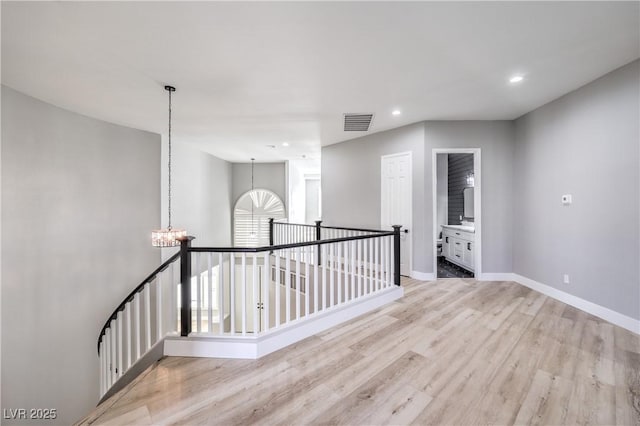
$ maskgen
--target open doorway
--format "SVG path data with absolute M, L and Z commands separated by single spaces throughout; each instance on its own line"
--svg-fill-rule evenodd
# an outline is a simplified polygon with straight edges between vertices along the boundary
M 432 158 L 433 176 L 433 259 L 434 271 L 437 278 L 478 278 L 481 273 L 481 208 L 480 149 L 434 149 Z

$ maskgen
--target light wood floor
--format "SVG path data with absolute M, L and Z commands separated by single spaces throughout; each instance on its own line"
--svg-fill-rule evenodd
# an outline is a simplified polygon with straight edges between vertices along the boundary
M 370 424 L 563 424 L 640 425 L 640 338 L 632 333 L 514 283 L 452 279 L 426 283 L 404 279 L 406 297 L 383 308 L 256 361 L 166 357 L 84 419 L 82 424 L 224 424 Z

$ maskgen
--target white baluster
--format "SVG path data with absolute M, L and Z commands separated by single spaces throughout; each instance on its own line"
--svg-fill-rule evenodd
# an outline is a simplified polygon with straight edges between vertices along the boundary
M 383 290 L 386 286 L 386 261 L 387 257 L 386 248 L 386 237 L 381 237 L 381 287 Z
M 310 287 L 309 289 L 310 277 L 310 262 L 312 258 L 310 250 L 311 246 L 307 246 L 305 251 L 306 255 L 305 268 L 305 308 L 305 316 L 309 316 L 310 295 L 309 293 Z
M 131 353 L 132 330 L 131 321 L 131 303 L 126 303 L 124 312 L 125 314 L 126 343 L 126 369 L 130 368 L 132 364 Z
M 299 319 L 301 315 L 300 302 L 301 290 L 300 285 L 301 287 L 301 278 L 300 274 L 301 266 L 301 248 L 297 247 L 295 252 L 296 260 L 296 270 L 295 274 L 296 280 L 296 289 L 295 293 L 296 297 L 295 303 L 296 307 L 296 319 Z
M 163 286 L 163 282 L 162 278 L 163 272 L 159 273 L 157 278 L 156 295 L 156 319 L 157 341 L 161 340 L 163 333 L 163 323 L 162 319 L 164 311 L 163 310 L 162 300 Z
M 113 368 L 112 364 L 111 343 L 111 332 L 110 328 L 107 328 L 104 336 L 103 340 L 105 344 L 104 348 L 105 352 L 106 373 L 105 378 L 106 389 L 105 392 L 111 387 L 113 383 L 112 372 Z
M 135 360 L 139 359 L 141 355 L 141 340 L 140 335 L 141 325 L 140 302 L 140 296 L 139 292 L 134 295 L 134 315 L 135 323 L 134 327 L 135 333 L 134 339 L 135 343 L 136 352 Z
M 286 309 L 285 316 L 287 325 L 291 319 L 291 314 L 290 310 L 291 306 L 291 299 L 290 295 L 291 291 L 291 278 L 290 273 L 291 253 L 291 249 L 285 249 L 285 263 L 286 261 L 285 268 L 285 305 Z
M 124 368 L 123 367 L 123 326 L 122 328 L 123 318 L 122 311 L 117 313 L 117 318 L 116 322 L 117 326 L 117 346 L 118 350 L 117 361 L 118 377 L 122 376 Z
M 350 241 L 351 248 L 350 246 L 351 260 L 351 268 L 350 272 L 351 278 L 350 277 L 351 282 L 351 286 L 350 299 L 353 300 L 356 296 L 356 273 L 357 275 L 356 266 L 356 247 L 357 241 Z
M 362 263 L 362 240 L 357 240 L 356 244 L 357 244 L 356 264 L 357 270 L 356 268 L 357 282 L 357 288 L 356 297 L 358 298 L 363 295 L 362 280 L 362 270 L 363 272 Z
M 252 262 L 253 294 L 252 298 L 253 302 L 252 304 L 253 316 L 253 332 L 256 336 L 259 332 L 259 321 L 260 311 L 258 308 L 258 303 L 260 302 L 260 298 L 258 286 L 258 277 L 257 258 L 257 254 L 253 252 L 252 257 Z
M 270 328 L 270 311 L 269 313 L 270 305 L 270 289 L 271 285 L 270 274 L 271 269 L 270 264 L 270 254 L 267 250 L 264 254 L 263 279 L 262 289 L 263 291 L 263 298 L 262 298 L 264 306 L 263 313 L 264 311 L 263 322 L 263 326 L 265 332 Z
M 112 320 L 110 324 L 111 338 L 111 365 L 112 363 L 111 372 L 111 379 L 114 384 L 117 379 L 117 355 L 116 350 L 117 352 L 116 337 L 117 332 L 116 329 L 116 321 Z
M 331 243 L 330 246 L 329 274 L 330 278 L 330 301 L 329 306 L 333 308 L 334 302 L 335 291 L 334 288 L 334 275 L 335 261 L 334 252 L 335 248 L 334 246 L 338 243 Z
M 275 298 L 275 327 L 278 327 L 280 324 L 280 310 L 281 312 L 280 300 L 280 250 L 274 252 L 275 256 L 275 279 L 276 283 L 275 292 L 276 297 Z
M 175 262 L 173 262 L 170 267 L 170 274 L 169 272 L 170 280 L 169 286 L 170 292 L 170 306 L 169 310 L 170 314 L 169 316 L 170 326 L 169 331 L 177 331 L 177 281 L 175 275 L 175 271 L 174 266 Z
M 368 249 L 367 262 L 368 260 L 367 269 L 367 275 L 368 294 L 371 294 L 373 291 L 373 247 L 374 241 L 371 237 L 368 241 Z
M 384 268 L 385 262 L 384 249 L 385 251 L 384 237 L 380 237 L 379 236 L 378 241 L 380 245 L 379 250 L 380 261 L 379 259 L 379 288 L 381 291 L 384 287 Z
M 143 289 L 144 301 L 144 308 L 145 330 L 145 351 L 148 351 L 151 347 L 151 318 L 150 305 L 151 307 L 150 300 L 150 285 L 146 284 Z
M 340 304 L 342 301 L 342 294 L 343 290 L 342 279 L 342 269 L 343 257 L 342 250 L 343 242 L 337 243 L 337 273 L 336 271 L 337 277 L 337 304 Z
M 201 294 L 201 270 L 200 263 L 201 253 L 196 252 L 198 253 L 194 253 L 195 257 L 196 281 L 196 332 L 201 333 L 201 319 L 202 321 L 201 310 L 202 312 L 201 305 L 202 301 Z
M 230 317 L 231 325 L 231 333 L 235 334 L 236 331 L 235 326 L 235 289 L 236 291 L 235 282 L 235 253 L 229 253 L 230 259 L 230 311 L 231 319 Z
M 319 252 L 319 246 L 314 246 L 313 260 L 314 266 L 314 311 L 313 309 L 314 314 L 318 313 L 318 290 L 319 282 L 318 284 L 319 274 L 319 269 L 320 267 L 317 260 L 318 260 L 317 256 Z
M 380 288 L 379 283 L 380 283 L 379 278 L 379 261 L 380 257 L 379 246 L 379 237 L 375 238 L 375 289 L 377 292 Z
M 246 253 L 243 252 L 241 255 L 241 301 L 241 325 L 242 335 L 246 335 L 246 322 L 247 317 L 246 306 L 246 289 L 247 285 L 246 272 Z
M 394 237 L 388 236 L 387 239 L 387 287 L 390 287 L 392 284 L 392 264 L 393 266 L 392 258 L 393 260 L 392 253 L 392 238 Z
M 99 398 L 103 395 L 105 391 L 104 388 L 105 387 L 104 380 L 104 360 L 103 343 L 102 338 L 98 347 L 99 349 L 99 367 L 100 371 L 99 388 Z
M 219 267 L 218 272 L 218 307 L 219 333 L 221 336 L 224 332 L 224 269 L 224 262 L 223 253 L 219 253 L 218 258 L 218 263 Z
M 207 258 L 207 290 L 207 316 L 208 326 L 207 330 L 209 333 L 213 333 L 213 288 L 214 288 L 212 271 L 213 265 L 213 253 L 209 251 Z

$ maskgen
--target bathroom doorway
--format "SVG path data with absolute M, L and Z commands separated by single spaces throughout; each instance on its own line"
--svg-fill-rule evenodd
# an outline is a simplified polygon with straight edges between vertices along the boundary
M 481 274 L 481 205 L 480 148 L 470 148 L 468 149 L 433 149 L 432 161 L 433 227 L 433 265 L 436 278 L 478 278 Z

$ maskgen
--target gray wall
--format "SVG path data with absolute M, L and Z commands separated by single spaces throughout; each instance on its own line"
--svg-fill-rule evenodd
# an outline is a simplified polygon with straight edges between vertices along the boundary
M 186 143 L 173 143 L 172 162 L 172 225 L 177 228 L 185 228 L 188 234 L 197 237 L 193 242 L 193 246 L 215 246 L 222 247 L 231 245 L 232 173 L 232 163 L 223 160 L 199 150 Z M 167 189 L 166 185 L 167 143 L 163 142 L 163 167 L 162 204 L 163 226 L 167 225 Z M 162 254 L 169 257 L 174 250 L 165 249 Z
M 428 242 L 425 254 L 430 260 L 428 272 L 432 272 L 432 209 L 431 205 L 432 195 L 432 148 L 477 148 L 481 149 L 482 247 L 482 273 L 512 272 L 512 184 L 513 121 L 433 121 L 424 123 L 425 131 L 425 196 L 428 207 L 425 211 L 424 219 L 427 226 L 425 238 Z
M 515 184 L 514 212 L 518 229 L 514 233 L 514 272 L 635 318 L 640 318 L 640 272 L 639 149 L 640 139 L 639 122 L 640 62 L 636 61 L 516 120 L 516 146 L 514 154 Z M 573 205 L 564 207 L 561 203 L 561 194 L 573 194 Z M 563 284 L 561 276 L 570 274 L 571 284 Z
M 160 217 L 160 139 L 158 135 L 110 124 L 63 110 L 3 87 L 2 92 L 2 360 L 2 408 L 57 408 L 59 414 L 56 424 L 69 424 L 86 414 L 97 402 L 99 378 L 96 339 L 105 319 L 136 283 L 160 263 L 160 252 L 150 246 L 150 230 L 159 225 Z
M 433 273 L 432 222 L 432 148 L 482 148 L 482 183 L 483 272 L 510 272 L 512 268 L 512 228 L 511 224 L 512 196 L 513 121 L 445 121 L 440 122 L 422 122 L 328 146 L 322 148 L 322 174 L 323 220 L 326 224 L 375 227 L 380 227 L 380 155 L 406 151 L 413 151 L 413 269 L 420 272 Z
M 464 202 L 463 189 L 469 186 L 467 183 L 467 175 L 474 172 L 474 158 L 473 154 L 448 154 L 448 161 L 448 224 L 453 225 L 459 225 L 461 222 L 460 217 L 464 215 Z
M 280 197 L 281 201 L 286 205 L 287 183 L 285 167 L 285 163 L 257 163 L 256 161 L 254 171 L 254 187 L 257 189 L 267 189 L 273 192 Z M 251 163 L 233 163 L 232 168 L 233 177 L 232 190 L 232 210 L 239 197 L 251 189 Z
M 424 238 L 426 223 L 421 219 L 425 216 L 424 179 L 425 170 L 424 159 L 424 126 L 420 123 L 378 133 L 341 143 L 328 146 L 322 148 L 322 218 L 325 225 L 364 227 L 379 229 L 381 221 L 380 213 L 381 205 L 381 155 L 412 151 L 413 189 L 412 205 L 413 213 L 413 269 L 422 272 L 431 272 L 431 259 L 424 256 L 427 244 Z

